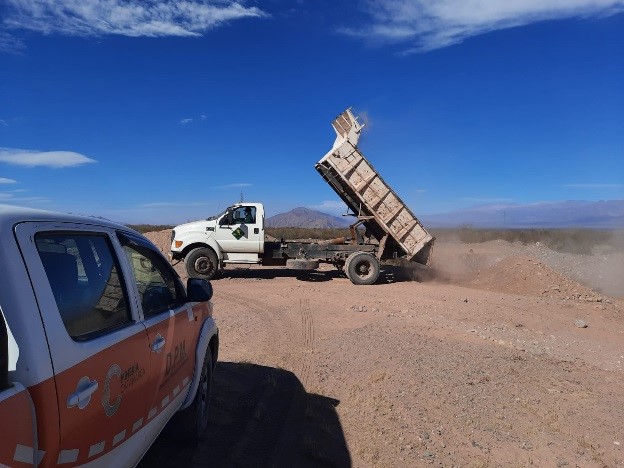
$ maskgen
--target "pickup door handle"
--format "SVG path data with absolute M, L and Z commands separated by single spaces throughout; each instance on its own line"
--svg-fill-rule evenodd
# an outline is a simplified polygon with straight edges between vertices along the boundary
M 160 352 L 164 346 L 166 341 L 159 333 L 156 337 L 155 341 L 151 344 L 151 350 L 157 353 L 161 353 Z
M 67 407 L 71 408 L 77 405 L 79 409 L 84 409 L 90 401 L 92 395 L 97 391 L 98 387 L 98 381 L 90 381 L 89 377 L 84 376 L 78 383 L 77 390 L 73 393 L 68 396 L 67 401 Z

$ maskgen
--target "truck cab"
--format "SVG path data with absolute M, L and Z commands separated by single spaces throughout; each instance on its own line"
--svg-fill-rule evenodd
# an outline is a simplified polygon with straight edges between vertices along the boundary
M 261 263 L 265 245 L 264 234 L 265 210 L 261 203 L 246 203 L 241 202 L 231 206 L 219 214 L 206 219 L 176 226 L 172 233 L 171 256 L 174 261 L 186 258 L 186 265 L 190 277 L 211 279 L 223 264 L 257 264 Z

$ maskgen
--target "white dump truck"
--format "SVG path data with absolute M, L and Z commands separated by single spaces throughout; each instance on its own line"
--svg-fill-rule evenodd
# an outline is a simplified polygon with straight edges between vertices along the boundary
M 314 243 L 265 241 L 265 212 L 262 203 L 237 203 L 216 216 L 177 226 L 173 229 L 171 243 L 171 259 L 184 260 L 189 277 L 210 279 L 227 264 L 243 264 L 282 265 L 296 269 L 316 269 L 320 262 L 330 263 L 342 270 L 354 284 L 373 284 L 379 277 L 381 261 L 399 258 L 427 265 L 435 239 L 425 229 L 413 213 L 381 177 L 356 146 L 364 126 L 348 108 L 333 121 L 336 139 L 332 148 L 315 166 L 317 170 L 349 208 L 356 219 L 351 226 L 351 237 Z

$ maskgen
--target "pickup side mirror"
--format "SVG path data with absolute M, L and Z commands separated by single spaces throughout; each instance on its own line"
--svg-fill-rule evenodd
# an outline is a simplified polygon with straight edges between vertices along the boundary
M 207 301 L 211 299 L 213 295 L 213 290 L 212 286 L 210 282 L 203 279 L 195 278 L 189 278 L 187 281 L 187 299 L 192 302 L 203 302 Z

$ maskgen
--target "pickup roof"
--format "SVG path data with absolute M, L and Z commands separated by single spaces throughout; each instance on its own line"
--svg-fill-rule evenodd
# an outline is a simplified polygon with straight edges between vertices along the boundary
M 0 205 L 0 399 L 0 466 L 72 466 L 88 464 L 95 466 L 132 466 L 136 464 L 169 420 L 173 418 L 173 428 L 186 437 L 198 438 L 207 425 L 207 408 L 212 371 L 218 356 L 218 330 L 213 316 L 212 287 L 206 280 L 190 279 L 186 288 L 159 250 L 140 234 L 124 226 L 98 219 Z

